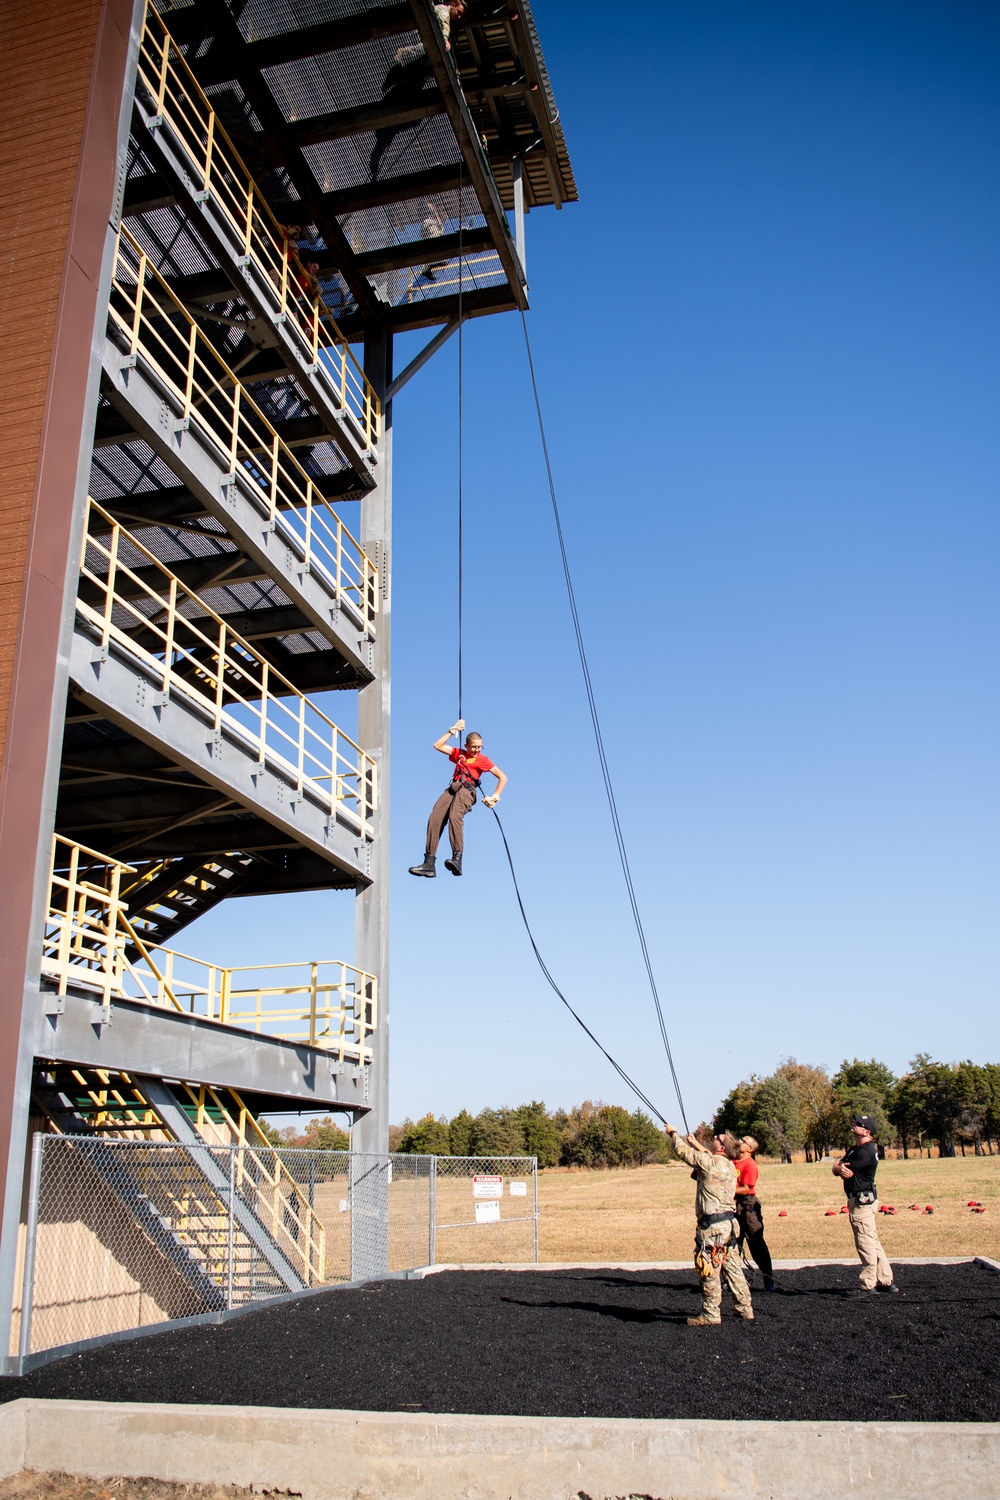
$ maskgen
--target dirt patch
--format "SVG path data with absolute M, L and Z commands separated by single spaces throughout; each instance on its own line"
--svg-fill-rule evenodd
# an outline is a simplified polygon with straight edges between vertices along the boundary
M 61 1474 L 46 1474 L 28 1471 L 0 1481 L 0 1500 L 268 1500 L 289 1500 L 300 1493 L 295 1491 L 254 1490 L 225 1486 L 176 1484 L 148 1478 L 111 1477 L 100 1479 L 87 1479 Z

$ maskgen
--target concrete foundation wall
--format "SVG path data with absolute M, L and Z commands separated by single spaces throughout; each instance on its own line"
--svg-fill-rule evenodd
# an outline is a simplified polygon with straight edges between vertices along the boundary
M 0 1476 L 26 1469 L 64 1472 L 94 1478 L 117 1475 L 290 1490 L 308 1500 L 530 1500 L 575 1500 L 582 1490 L 592 1500 L 636 1494 L 659 1500 L 715 1500 L 734 1495 L 760 1495 L 775 1500 L 887 1500 L 995 1500 L 1000 1459 L 1000 1424 L 809 1423 L 523 1418 L 20 1400 L 0 1408 Z

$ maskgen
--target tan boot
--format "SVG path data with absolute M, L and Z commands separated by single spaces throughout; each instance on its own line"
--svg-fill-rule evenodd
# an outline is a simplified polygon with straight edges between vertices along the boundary
M 695 1327 L 704 1326 L 721 1326 L 721 1319 L 712 1319 L 701 1313 L 701 1315 L 687 1318 L 687 1325 Z
M 736 1308 L 735 1313 L 735 1318 L 745 1321 L 754 1321 L 754 1313 L 751 1311 L 743 1311 Z

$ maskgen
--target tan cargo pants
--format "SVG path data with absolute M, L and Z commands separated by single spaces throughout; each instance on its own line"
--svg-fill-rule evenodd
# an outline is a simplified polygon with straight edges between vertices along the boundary
M 716 1323 L 721 1322 L 722 1282 L 723 1278 L 732 1295 L 737 1311 L 752 1317 L 753 1311 L 750 1291 L 744 1274 L 738 1239 L 731 1224 L 723 1223 L 696 1231 L 696 1253 L 703 1248 L 726 1246 L 725 1258 L 710 1276 L 701 1278 L 702 1304 L 701 1315 Z
M 425 850 L 427 856 L 435 856 L 442 832 L 447 825 L 452 852 L 461 856 L 464 849 L 464 818 L 476 802 L 476 788 L 464 784 L 452 791 L 451 787 L 447 788 L 437 800 L 431 812 L 427 828 Z
M 876 1225 L 876 1204 L 860 1205 L 855 1198 L 848 1196 L 849 1218 L 858 1255 L 861 1261 L 860 1282 L 865 1290 L 874 1290 L 877 1285 L 886 1286 L 893 1284 L 893 1273 L 891 1265 L 880 1242 Z

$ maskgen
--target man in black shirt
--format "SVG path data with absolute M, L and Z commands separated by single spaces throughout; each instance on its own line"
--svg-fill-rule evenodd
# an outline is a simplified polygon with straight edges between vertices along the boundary
M 876 1226 L 877 1191 L 875 1187 L 878 1153 L 874 1141 L 876 1122 L 870 1115 L 856 1115 L 851 1128 L 855 1143 L 831 1170 L 843 1180 L 849 1208 L 849 1218 L 861 1264 L 860 1278 L 862 1293 L 897 1292 L 891 1266 L 880 1242 Z

